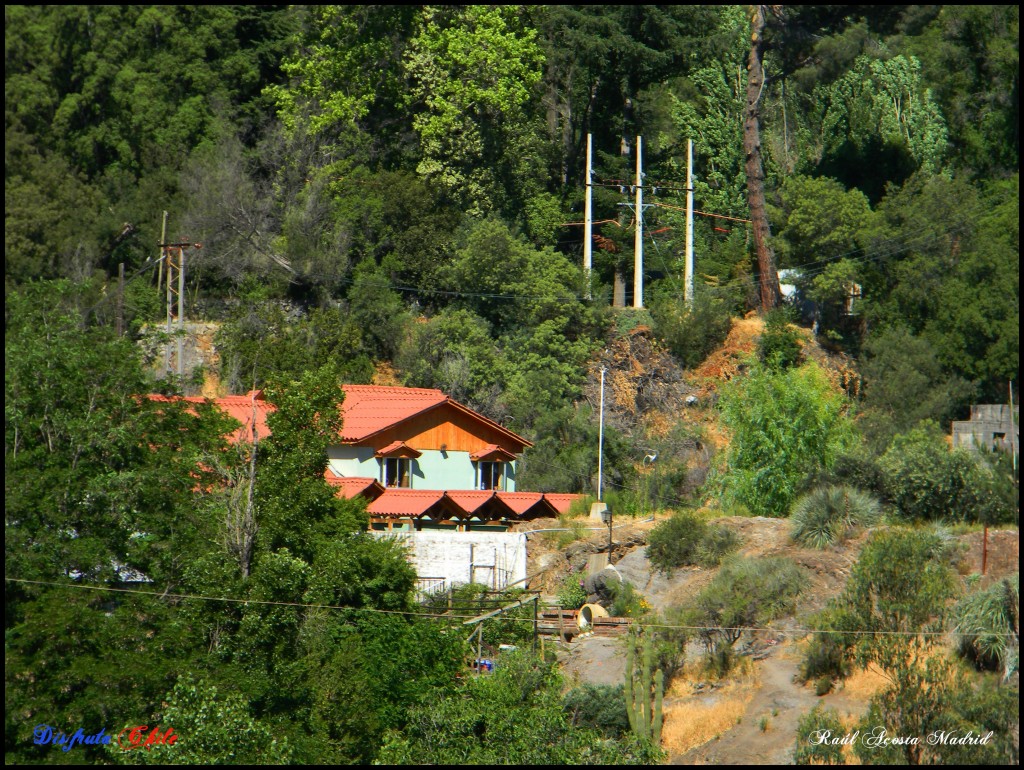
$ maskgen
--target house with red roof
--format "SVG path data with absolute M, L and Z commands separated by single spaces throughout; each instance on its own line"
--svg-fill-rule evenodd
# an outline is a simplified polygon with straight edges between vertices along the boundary
M 578 495 L 527 492 L 517 489 L 517 459 L 531 442 L 437 390 L 373 385 L 345 385 L 341 408 L 342 426 L 337 443 L 329 447 L 325 478 L 341 498 L 366 497 L 372 530 L 409 532 L 427 530 L 480 531 L 503 532 L 516 522 L 556 516 L 566 511 Z M 263 398 L 262 390 L 213 400 L 215 404 L 239 422 L 241 427 L 231 436 L 232 443 L 270 436 L 266 418 L 275 408 Z

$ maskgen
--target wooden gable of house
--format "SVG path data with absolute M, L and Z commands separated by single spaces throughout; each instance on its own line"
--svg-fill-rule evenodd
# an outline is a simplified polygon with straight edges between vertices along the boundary
M 497 445 L 514 454 L 521 453 L 528 444 L 525 440 L 468 410 L 458 407 L 451 402 L 447 402 L 404 420 L 352 444 L 356 446 L 384 447 L 400 441 L 414 450 L 438 450 L 462 452 L 479 452 L 491 445 Z

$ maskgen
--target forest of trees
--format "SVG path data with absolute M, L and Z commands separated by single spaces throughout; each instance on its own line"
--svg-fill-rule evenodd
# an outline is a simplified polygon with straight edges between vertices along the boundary
M 653 497 L 681 507 L 718 495 L 722 504 L 777 517 L 817 483 L 855 483 L 910 520 L 1016 521 L 1015 493 L 1004 466 L 944 453 L 942 433 L 974 403 L 1004 403 L 1019 379 L 1019 75 L 1017 6 L 159 6 L 5 5 L 5 753 L 7 761 L 416 762 L 431 710 L 465 722 L 436 762 L 650 762 L 659 756 L 649 742 L 601 730 L 562 709 L 560 676 L 547 662 L 521 659 L 517 673 L 463 691 L 464 640 L 410 611 L 415 577 L 397 546 L 363 537 L 365 510 L 333 496 L 321 477 L 340 382 L 367 383 L 385 367 L 407 386 L 436 387 L 533 441 L 522 462 L 522 489 L 593 493 L 598 423 L 585 393 L 594 363 L 624 333 L 642 325 L 681 368 L 694 368 L 727 334 L 731 320 L 756 309 L 772 322 L 749 378 L 731 382 L 718 406 L 738 440 L 705 486 L 663 461 Z M 195 381 L 156 377 L 138 343 L 165 312 L 155 269 L 165 211 L 168 241 L 190 241 L 185 312 L 217 323 L 222 383 L 233 394 L 263 387 L 279 409 L 256 466 L 224 442 L 225 424 L 213 413 L 139 399 L 144 392 L 196 393 Z M 65 752 L 31 744 L 36 724 L 100 729 L 171 721 L 191 728 L 190 754 L 115 752 L 96 745 Z M 812 327 L 821 346 L 854 362 L 862 389 L 837 398 L 810 364 L 788 355 L 782 318 Z M 607 481 L 625 506 L 636 501 L 636 437 L 613 425 L 605 437 Z M 637 137 L 643 137 L 645 309 L 630 311 L 634 249 L 631 197 Z M 696 296 L 684 303 L 686 141 L 694 141 Z M 586 135 L 594 141 L 594 271 L 582 272 Z M 807 408 L 800 448 L 762 480 L 759 470 Z M 776 269 L 789 270 L 805 302 L 800 309 L 777 308 Z M 535 715 L 498 730 L 497 703 Z M 72 587 L 121 588 L 130 582 L 143 592 L 115 594 Z M 855 315 L 846 312 L 851 286 L 860 286 Z M 216 725 L 202 718 L 212 708 L 227 715 Z M 935 477 L 957 473 L 955 490 Z

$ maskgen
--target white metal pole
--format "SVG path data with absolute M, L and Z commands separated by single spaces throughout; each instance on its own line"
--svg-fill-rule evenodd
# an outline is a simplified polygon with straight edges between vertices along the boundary
M 634 250 L 635 254 L 634 267 L 634 295 L 633 308 L 643 308 L 643 211 L 642 194 L 642 137 L 638 136 L 636 142 L 637 153 L 636 158 L 636 213 L 635 243 Z
M 684 284 L 684 300 L 687 308 L 692 308 L 694 287 L 693 224 L 693 192 L 692 169 L 692 140 L 688 140 L 688 144 L 686 192 L 686 214 L 687 218 Z
M 599 456 L 598 479 L 598 500 L 601 501 L 603 497 L 603 430 L 604 408 L 604 387 L 606 367 L 601 367 L 600 403 L 599 432 Z
M 593 215 L 592 208 L 592 135 L 587 133 L 585 196 L 585 224 L 583 249 L 584 269 L 586 284 L 586 297 L 590 299 L 591 295 L 592 249 L 592 219 Z

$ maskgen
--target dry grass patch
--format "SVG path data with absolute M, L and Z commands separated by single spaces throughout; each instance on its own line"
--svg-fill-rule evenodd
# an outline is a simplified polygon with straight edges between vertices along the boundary
M 891 683 L 881 672 L 874 668 L 858 669 L 854 671 L 842 681 L 841 692 L 847 696 L 867 702 L 876 694 L 887 688 Z
M 739 666 L 739 670 L 731 674 L 722 686 L 707 694 L 695 694 L 695 685 L 705 678 L 698 665 L 689 665 L 674 679 L 668 695 L 676 702 L 665 703 L 662 736 L 662 747 L 672 755 L 682 754 L 722 735 L 735 726 L 746 713 L 748 707 L 760 683 L 756 670 L 753 666 Z

